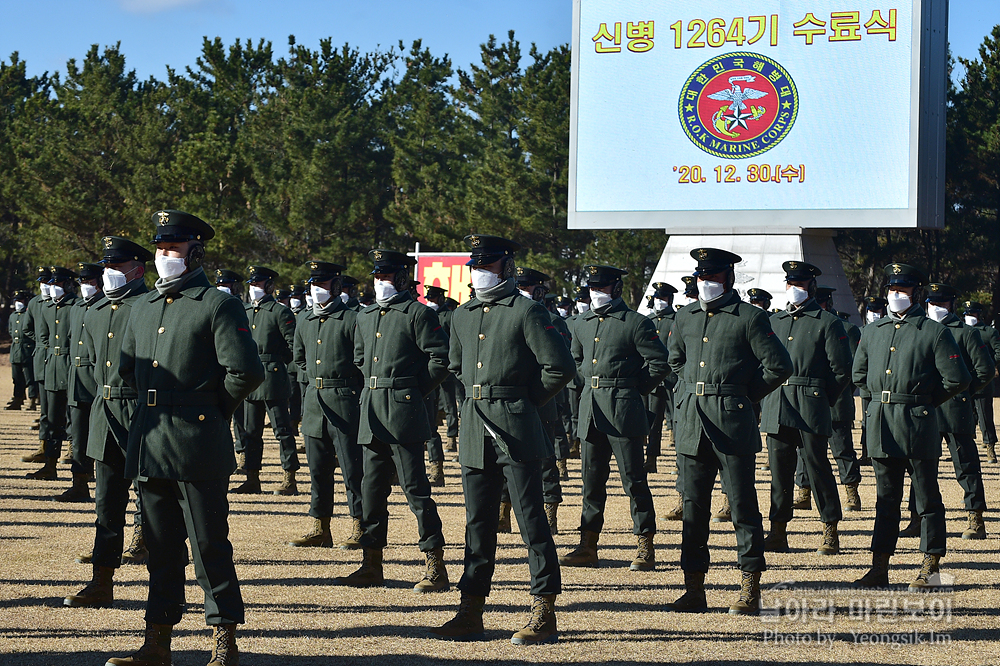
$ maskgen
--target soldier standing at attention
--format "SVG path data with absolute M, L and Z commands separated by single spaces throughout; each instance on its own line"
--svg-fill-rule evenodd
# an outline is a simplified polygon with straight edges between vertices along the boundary
M 854 362 L 853 378 L 856 385 L 867 388 L 873 399 L 865 416 L 868 426 L 868 447 L 875 473 L 877 494 L 876 513 L 871 545 L 873 556 L 872 567 L 856 584 L 864 588 L 887 587 L 889 559 L 895 552 L 899 532 L 900 512 L 905 474 L 909 471 L 915 488 L 917 510 L 922 519 L 921 551 L 924 555 L 919 574 L 909 585 L 910 592 L 933 588 L 932 576 L 939 571 L 939 560 L 946 552 L 945 510 L 938 487 L 938 465 L 941 454 L 941 428 L 936 408 L 969 386 L 971 379 L 960 350 L 948 328 L 927 318 L 920 304 L 921 287 L 927 282 L 923 274 L 912 266 L 895 263 L 887 266 L 889 316 L 865 327 Z
M 231 492 L 241 494 L 256 494 L 261 492 L 259 473 L 262 467 L 264 415 L 268 415 L 274 435 L 279 442 L 280 458 L 284 473 L 282 484 L 274 491 L 274 495 L 297 495 L 295 472 L 300 468 L 294 434 L 288 409 L 290 390 L 287 374 L 287 364 L 292 361 L 292 350 L 294 345 L 295 317 L 289 309 L 275 301 L 272 295 L 278 275 L 274 270 L 261 266 L 249 266 L 247 283 L 250 300 L 245 307 L 251 330 L 251 334 L 257 345 L 261 361 L 265 369 L 265 381 L 250 394 L 244 405 L 245 429 L 246 481 Z
M 229 423 L 236 406 L 264 381 L 265 375 L 242 303 L 213 288 L 201 265 L 205 254 L 204 245 L 215 233 L 211 226 L 195 216 L 171 209 L 154 213 L 157 279 L 154 291 L 135 300 L 124 337 L 119 374 L 138 395 L 138 408 L 129 430 L 125 475 L 138 480 L 143 506 L 143 530 L 149 549 L 149 582 L 144 645 L 130 657 L 108 659 L 109 666 L 169 666 L 172 627 L 181 620 L 185 602 L 186 538 L 190 543 L 196 577 L 203 590 L 206 622 L 213 627 L 214 643 L 211 666 L 237 666 L 236 625 L 244 622 L 244 606 L 233 562 L 233 550 L 229 537 L 227 486 L 236 466 Z
M 458 405 L 456 389 L 457 380 L 450 372 L 448 378 L 438 387 L 439 403 L 445 415 L 447 443 L 444 447 L 444 451 L 457 453 L 458 420 Z M 446 336 L 450 338 L 450 321 L 455 307 L 448 302 L 454 300 L 448 298 L 444 289 L 437 286 L 428 286 L 425 290 L 425 299 L 429 307 L 435 310 L 438 315 L 439 321 Z M 443 468 L 441 472 L 442 486 L 443 484 Z M 437 472 L 432 471 L 432 476 Z
M 474 235 L 465 238 L 471 249 L 470 265 L 477 296 L 454 311 L 450 355 L 451 369 L 467 388 L 460 421 L 460 456 L 466 512 L 465 569 L 458 586 L 462 595 L 457 615 L 431 633 L 442 638 L 457 640 L 481 640 L 484 636 L 483 611 L 495 571 L 499 505 L 503 488 L 508 487 L 523 541 L 527 547 L 533 599 L 528 625 L 511 637 L 514 644 L 552 643 L 559 639 L 553 603 L 561 590 L 560 571 L 554 544 L 543 508 L 542 481 L 543 467 L 555 454 L 537 411 L 576 375 L 570 352 L 552 324 L 551 317 L 542 305 L 517 293 L 514 255 L 521 245 L 496 236 Z
M 358 300 L 358 289 L 359 281 L 354 277 L 347 275 L 342 275 L 342 282 L 341 291 L 339 297 L 349 309 L 359 312 L 363 307 Z
M 700 299 L 677 312 L 669 343 L 669 364 L 678 377 L 675 419 L 675 444 L 684 481 L 684 501 L 681 563 L 687 592 L 667 608 L 674 611 L 702 612 L 708 609 L 703 585 L 710 561 L 708 547 L 711 494 L 717 473 L 721 474 L 728 496 L 737 539 L 741 589 L 738 601 L 728 610 L 732 614 L 758 614 L 760 605 L 760 577 L 765 568 L 762 521 L 755 486 L 755 457 L 762 447 L 751 403 L 760 401 L 793 374 L 793 366 L 788 353 L 773 333 L 766 313 L 742 300 L 733 288 L 735 277 L 734 265 L 743 260 L 738 255 L 715 248 L 698 248 L 690 253 L 697 262 L 696 279 Z
M 440 423 L 439 415 L 441 411 L 440 406 L 444 382 L 426 396 L 424 400 L 432 433 L 426 444 L 427 452 L 427 461 L 430 467 L 429 480 L 432 487 L 441 487 L 445 486 L 444 463 L 444 447 L 443 442 L 437 430 Z M 441 326 L 442 333 L 448 338 L 447 311 L 441 309 L 441 305 L 444 301 L 445 291 L 439 286 L 426 286 L 424 297 L 428 307 L 436 312 Z
M 655 513 L 643 463 L 645 442 L 650 426 L 642 398 L 660 384 L 668 374 L 667 353 L 656 332 L 653 322 L 629 308 L 622 299 L 624 270 L 609 266 L 584 266 L 590 290 L 592 308 L 574 326 L 572 351 L 579 373 L 585 379 L 577 434 L 582 440 L 583 485 L 580 545 L 559 560 L 563 566 L 598 566 L 598 540 L 603 526 L 611 456 L 616 459 L 623 488 L 630 501 L 630 511 L 637 540 L 636 556 L 630 566 L 632 571 L 650 571 L 655 569 L 654 535 L 656 526 Z
M 132 543 L 123 557 L 124 532 L 131 480 L 126 473 L 125 458 L 131 419 L 137 408 L 136 391 L 125 384 L 118 372 L 122 344 L 132 305 L 148 291 L 144 282 L 145 264 L 153 258 L 148 250 L 125 238 L 110 236 L 102 238 L 104 267 L 102 278 L 104 297 L 86 313 L 81 341 L 93 365 L 93 381 L 98 394 L 90 414 L 86 455 L 95 462 L 95 487 L 96 529 L 92 554 L 79 557 L 93 564 L 93 580 L 79 592 L 64 599 L 64 605 L 75 607 L 107 607 L 113 604 L 113 577 L 116 568 L 125 563 L 144 564 L 147 556 L 142 532 L 141 497 L 137 499 Z
M 859 466 L 871 466 L 871 459 L 868 454 L 867 443 L 867 420 L 866 416 L 871 400 L 871 396 L 866 387 L 859 387 L 859 395 L 861 399 L 862 411 L 860 445 L 861 453 L 859 461 Z M 868 296 L 863 299 L 864 316 L 865 320 L 862 327 L 862 335 L 865 327 L 874 323 L 887 315 L 887 301 L 879 296 Z
M 661 455 L 662 436 L 665 425 L 672 441 L 672 389 L 677 377 L 669 371 L 667 377 L 646 397 L 647 408 L 653 415 L 654 420 L 649 433 L 646 448 L 645 468 L 647 473 L 657 473 L 657 458 Z M 652 296 L 652 312 L 647 316 L 653 321 L 658 335 L 665 348 L 675 314 L 672 301 L 678 289 L 664 282 L 657 282 L 652 285 L 654 289 Z M 683 501 L 679 496 L 679 509 Z
M 11 399 L 5 407 L 4 410 L 19 410 L 27 398 L 35 399 L 36 395 L 32 391 L 33 387 L 32 360 L 34 345 L 33 337 L 27 335 L 27 326 L 31 322 L 26 308 L 31 300 L 30 293 L 23 291 L 15 293 L 13 300 L 13 311 L 8 320 L 8 332 L 12 340 L 10 351 L 10 359 L 12 370 L 13 391 Z
M 434 592 L 448 590 L 449 583 L 443 557 L 444 540 L 441 521 L 431 491 L 424 462 L 424 443 L 431 435 L 424 399 L 447 375 L 448 344 L 434 311 L 415 299 L 409 289 L 414 259 L 402 253 L 377 248 L 369 253 L 374 263 L 373 274 L 376 303 L 358 313 L 353 362 L 361 368 L 364 379 L 360 408 L 359 443 L 363 446 L 362 517 L 362 535 L 363 561 L 361 567 L 350 575 L 336 579 L 339 584 L 354 587 L 383 586 L 382 554 L 387 542 L 388 520 L 388 499 L 393 471 L 397 472 L 400 485 L 418 524 L 420 549 L 426 557 L 426 574 L 414 587 L 415 592 Z
M 31 429 L 43 432 L 42 423 L 47 422 L 46 411 L 46 397 L 44 387 L 44 367 L 48 351 L 41 339 L 41 330 L 44 320 L 44 312 L 51 303 L 48 281 L 51 277 L 51 273 L 48 267 L 38 267 L 38 276 L 36 280 L 39 284 L 40 294 L 29 301 L 27 308 L 28 320 L 25 332 L 34 340 L 34 349 L 32 358 L 33 380 L 37 402 L 29 400 L 28 410 L 33 411 L 38 407 L 39 415 L 34 421 Z M 44 441 L 42 441 L 36 454 L 21 457 L 22 462 L 44 462 Z
M 990 381 L 985 385 L 973 397 L 979 426 L 987 454 L 987 462 L 997 463 L 996 450 L 997 436 L 994 418 L 993 398 L 994 394 L 994 382 Z M 995 363 L 1000 367 L 1000 333 L 983 318 L 983 307 L 980 303 L 966 300 L 963 315 L 965 323 L 977 329 L 981 337 L 990 349 L 993 355 Z
M 567 387 L 569 395 L 571 429 L 570 433 L 571 439 L 568 458 L 579 459 L 581 455 L 581 442 L 577 434 L 579 418 L 580 401 L 582 397 L 583 385 L 577 377 Z M 575 296 L 575 313 L 565 321 L 572 337 L 575 326 L 590 309 L 591 300 L 589 288 L 585 285 L 579 288 Z
M 816 299 L 816 278 L 822 273 L 816 266 L 800 261 L 785 261 L 782 267 L 786 274 L 787 309 L 770 316 L 770 324 L 776 337 L 785 347 L 792 361 L 794 374 L 762 401 L 761 430 L 766 433 L 769 464 L 771 475 L 770 532 L 764 541 L 765 552 L 784 552 L 788 550 L 786 527 L 792 517 L 795 471 L 800 451 L 824 526 L 822 543 L 816 552 L 823 555 L 835 555 L 840 553 L 838 525 L 843 515 L 836 482 L 828 458 L 828 439 L 832 432 L 831 410 L 850 380 L 852 357 L 846 332 L 839 317 L 822 309 Z
M 297 435 L 300 431 L 303 409 L 302 400 L 308 387 L 299 382 L 300 369 L 294 360 L 287 365 L 288 378 L 290 387 L 289 412 L 293 430 Z M 297 282 L 289 285 L 288 289 L 284 290 L 287 295 L 287 302 L 279 301 L 290 309 L 295 318 L 297 330 L 299 324 L 310 312 L 306 312 L 300 319 L 300 314 L 306 311 L 304 295 L 305 291 L 302 284 Z M 298 453 L 305 453 L 304 445 L 296 448 Z
M 244 423 L 245 421 L 244 402 L 237 407 L 232 419 L 232 426 L 235 433 L 235 451 L 237 458 L 237 473 L 244 474 L 246 457 L 245 448 L 246 439 Z M 242 281 L 242 277 L 236 272 L 228 269 L 216 269 L 215 280 L 216 289 L 226 294 L 239 298 L 240 294 L 239 285 Z

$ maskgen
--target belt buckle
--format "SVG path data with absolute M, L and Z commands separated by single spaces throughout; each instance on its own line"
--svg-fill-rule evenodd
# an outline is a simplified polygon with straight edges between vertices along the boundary
M 695 391 L 695 396 L 705 396 L 705 382 L 696 382 Z
M 377 376 L 371 376 L 369 379 L 369 388 L 372 389 L 376 389 L 377 387 Z
M 600 388 L 600 377 L 598 376 L 592 376 L 591 381 L 591 387 L 592 389 L 596 389 Z
M 111 398 L 111 386 L 109 385 L 104 385 L 103 388 L 103 394 L 102 392 L 103 399 L 108 400 L 112 399 Z
M 153 389 L 149 389 L 147 392 L 147 406 L 152 407 L 157 406 L 157 390 Z
M 890 403 L 891 391 L 885 390 L 881 392 L 881 397 L 880 399 L 881 403 Z
M 52 349 L 54 350 L 54 355 L 59 356 L 61 351 L 61 347 L 60 346 L 56 346 Z
M 81 357 L 77 356 L 75 357 L 74 358 L 74 365 L 77 367 L 81 367 Z
M 314 379 L 316 383 L 315 385 L 317 389 L 322 389 L 324 388 L 323 383 L 323 379 L 322 377 L 318 377 Z
M 477 384 L 472 386 L 472 400 L 482 400 L 482 385 Z
M 789 381 L 787 378 L 783 383 L 782 385 L 785 386 L 790 386 Z

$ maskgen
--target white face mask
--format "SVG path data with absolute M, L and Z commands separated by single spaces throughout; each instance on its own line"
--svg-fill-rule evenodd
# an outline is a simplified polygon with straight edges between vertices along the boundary
M 942 321 L 949 313 L 948 309 L 928 303 L 927 306 L 927 311 L 928 317 L 938 322 Z
M 870 324 L 875 322 L 879 320 L 882 316 L 876 311 L 867 311 L 866 314 L 866 322 Z
M 154 262 L 159 277 L 163 279 L 168 280 L 178 277 L 184 273 L 187 269 L 187 263 L 186 258 L 176 258 L 156 255 Z
M 599 309 L 610 303 L 613 299 L 611 295 L 592 288 L 591 293 L 591 306 L 595 309 Z
M 376 300 L 380 300 L 384 301 L 387 300 L 398 293 L 394 285 L 391 281 L 374 279 L 374 287 L 376 298 Z
M 314 304 L 325 305 L 330 299 L 331 295 L 330 291 L 316 285 L 311 285 L 310 288 L 311 299 Z M 307 296 L 307 301 L 310 300 Z
M 900 292 L 890 291 L 887 296 L 889 310 L 894 313 L 902 313 L 909 309 L 911 305 L 911 300 L 909 295 Z
M 528 298 L 529 300 L 533 300 L 533 298 L 532 294 L 521 289 L 518 289 L 519 292 L 521 296 Z
M 266 296 L 266 292 L 264 288 L 251 284 L 248 290 L 249 295 L 252 302 L 258 302 Z
M 763 305 L 759 303 L 751 303 L 753 306 L 758 308 L 766 312 L 766 307 Z
M 341 292 L 340 297 L 341 301 L 345 304 L 347 304 L 350 299 L 349 295 L 345 292 Z
M 432 302 L 428 302 L 427 305 L 429 307 L 433 310 L 435 311 L 439 311 L 439 304 Z
M 88 300 L 97 294 L 97 287 L 89 284 L 84 283 L 80 285 L 81 295 L 85 300 Z
M 568 317 L 568 310 L 564 308 L 557 308 L 557 311 L 560 317 L 564 318 Z
M 711 281 L 705 281 L 699 280 L 697 283 L 697 287 L 699 292 L 699 296 L 702 301 L 709 302 L 718 298 L 724 294 L 725 284 Z
M 788 286 L 786 290 L 786 295 L 789 301 L 794 305 L 799 305 L 805 302 L 809 296 L 807 290 L 797 286 Z
M 479 268 L 473 268 L 470 273 L 471 281 L 473 288 L 477 290 L 485 289 L 489 289 L 500 284 L 501 280 L 499 275 L 487 270 Z
M 15 312 L 19 313 L 24 311 L 26 308 L 25 303 L 21 302 L 22 301 L 17 301 L 14 305 Z
M 977 317 L 969 315 L 965 315 L 964 318 L 965 323 L 970 326 L 974 326 L 978 324 L 979 321 Z
M 127 283 L 127 279 L 124 273 L 115 269 L 109 268 L 105 268 L 102 274 L 102 281 L 104 285 L 104 289 L 107 291 L 118 289 L 126 285 Z
M 295 298 L 291 298 L 290 301 L 290 307 L 293 309 L 298 309 L 302 307 L 302 303 L 301 299 Z
M 306 305 L 308 308 L 312 308 L 314 303 L 314 301 L 313 297 L 311 293 L 306 295 Z
M 579 314 L 586 313 L 590 308 L 590 304 L 581 301 L 576 303 L 576 309 Z
M 217 290 L 227 294 L 232 295 L 232 292 L 230 287 L 226 286 L 217 286 Z
M 50 285 L 50 293 L 52 300 L 59 300 L 64 296 L 65 292 L 62 286 L 56 285 Z
M 655 312 L 660 312 L 669 308 L 669 303 L 663 299 L 654 298 L 653 304 L 653 308 Z
M 40 286 L 41 291 L 41 295 L 43 299 L 50 299 L 50 288 L 48 284 L 42 283 Z

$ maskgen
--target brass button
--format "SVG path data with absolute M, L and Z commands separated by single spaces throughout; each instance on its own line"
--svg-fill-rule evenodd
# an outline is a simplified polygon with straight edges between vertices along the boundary
M 321 317 L 320 320 L 321 323 L 325 323 L 326 319 L 325 317 Z
M 168 304 L 172 304 L 174 300 L 172 297 L 168 297 L 167 299 L 166 297 L 166 303 Z
M 600 340 L 600 338 L 599 337 L 595 337 L 594 340 L 595 342 L 599 342 Z
M 55 339 L 59 340 L 57 339 L 59 339 L 59 335 L 55 335 Z
M 321 344 L 322 342 L 322 340 L 321 339 L 317 339 L 317 344 Z
M 703 337 L 703 342 L 707 343 L 709 340 L 709 338 L 707 337 Z
M 158 361 L 154 360 L 152 363 L 152 365 L 154 368 L 158 367 Z
M 382 336 L 381 332 L 377 332 L 376 334 L 376 338 L 381 338 Z
M 658 328 L 656 331 L 656 333 L 659 335 L 660 332 Z
M 256 327 L 256 326 L 254 323 L 252 326 L 252 329 L 255 329 Z
M 482 333 L 480 333 L 478 337 L 479 337 L 480 340 L 484 340 L 486 336 Z
M 744 408 L 744 404 L 742 402 L 738 404 L 738 406 L 741 410 L 742 409 Z
M 277 372 L 278 370 L 278 368 L 276 367 L 272 369 L 274 370 L 273 371 Z
M 482 362 L 478 362 L 477 364 L 477 368 L 482 368 L 483 366 Z
M 109 332 L 108 334 L 108 338 L 111 339 L 114 337 L 114 333 L 113 332 Z
M 895 328 L 898 329 L 899 329 L 901 325 L 899 324 L 895 324 Z
M 793 319 L 793 321 L 797 321 L 798 317 L 796 316 L 794 316 Z
M 895 352 L 896 350 L 896 348 L 895 347 L 891 347 L 890 350 L 891 352 Z
M 604 317 L 599 317 L 599 321 L 602 322 L 604 321 Z
M 483 308 L 483 311 L 487 313 L 490 311 L 490 307 L 488 306 L 487 306 Z
M 112 304 L 111 308 L 113 309 L 111 310 L 117 310 L 118 308 L 118 304 Z
M 891 369 L 887 369 L 885 373 L 885 374 L 889 375 L 893 374 L 892 373 Z
M 814 396 L 818 396 L 821 395 L 817 392 L 819 391 L 814 391 Z
M 710 312 L 706 314 L 708 315 L 706 316 L 710 317 L 714 316 L 714 313 Z
M 199 422 L 200 421 L 204 421 L 205 420 L 205 416 L 204 414 L 200 414 L 198 417 Z
M 791 341 L 793 340 L 793 336 L 788 336 L 787 340 Z
M 701 361 L 700 363 L 700 367 L 705 367 L 705 365 L 706 365 L 704 361 Z
M 165 329 L 164 327 L 160 327 L 158 330 L 158 334 L 160 334 L 164 333 Z
M 78 345 L 82 345 L 83 344 L 82 341 L 78 341 Z
M 411 398 L 411 397 L 408 393 L 405 397 L 406 400 L 410 400 Z
M 316 362 L 317 365 L 321 364 L 321 360 L 319 359 L 317 359 Z
M 57 318 L 55 321 L 56 325 L 57 323 L 58 325 L 59 321 Z
M 592 362 L 593 364 L 597 364 L 597 359 L 593 359 Z
M 107 367 L 111 367 L 112 366 L 112 362 L 110 360 L 105 362 Z
M 385 309 L 380 311 L 380 316 L 384 316 L 386 313 Z
M 928 411 L 927 410 L 923 410 L 923 415 L 928 415 Z
M 378 362 L 378 357 L 374 357 L 373 360 L 373 362 Z

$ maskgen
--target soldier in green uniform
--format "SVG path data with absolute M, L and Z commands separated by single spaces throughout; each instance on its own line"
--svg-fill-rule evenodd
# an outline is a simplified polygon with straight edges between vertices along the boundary
M 871 569 L 855 583 L 861 587 L 887 587 L 889 559 L 895 551 L 898 537 L 904 477 L 908 469 L 915 487 L 917 509 L 923 520 L 920 550 L 924 555 L 919 574 L 910 584 L 910 591 L 921 591 L 933 586 L 940 559 L 946 552 L 945 512 L 938 486 L 938 464 L 941 454 L 941 429 L 936 409 L 966 388 L 972 380 L 960 351 L 948 327 L 928 319 L 920 305 L 920 290 L 928 281 L 917 268 L 895 262 L 885 267 L 884 272 L 888 279 L 887 301 L 890 314 L 865 328 L 854 360 L 853 377 L 855 384 L 868 390 L 873 399 L 865 416 L 868 427 L 868 444 L 876 479 L 877 496 L 875 521 L 871 544 L 873 560 Z
M 438 388 L 440 406 L 445 415 L 447 444 L 443 447 L 445 452 L 457 452 L 458 423 L 458 406 L 457 381 L 453 374 L 449 373 L 448 377 Z M 442 329 L 446 336 L 450 338 L 450 324 L 452 315 L 458 304 L 454 299 L 448 298 L 444 289 L 436 286 L 430 286 L 425 289 L 425 299 L 428 305 L 437 312 Z
M 266 380 L 250 394 L 244 405 L 245 440 L 244 444 L 246 481 L 231 491 L 240 494 L 255 494 L 261 492 L 259 473 L 262 467 L 264 418 L 266 413 L 269 418 L 274 435 L 279 444 L 280 459 L 284 474 L 282 482 L 273 493 L 277 495 L 297 495 L 295 472 L 300 468 L 288 405 L 290 390 L 287 374 L 287 364 L 292 361 L 295 326 L 295 317 L 289 309 L 275 301 L 272 295 L 278 274 L 271 269 L 261 266 L 249 266 L 247 283 L 250 301 L 245 307 L 253 338 L 257 344 L 259 354 L 266 373 Z
M 425 396 L 424 400 L 432 433 L 426 444 L 427 452 L 427 461 L 430 467 L 429 480 L 432 487 L 441 487 L 445 486 L 444 463 L 444 445 L 438 430 L 440 423 L 440 415 L 441 393 L 444 382 Z M 424 297 L 428 307 L 436 312 L 444 335 L 448 336 L 447 318 L 446 311 L 441 310 L 441 305 L 444 301 L 445 291 L 439 286 L 427 286 L 424 291 Z
M 340 298 L 342 265 L 320 261 L 310 261 L 309 266 L 313 310 L 305 315 L 296 328 L 293 358 L 298 367 L 313 378 L 304 396 L 302 427 L 311 479 L 311 500 L 309 514 L 313 520 L 313 529 L 301 538 L 288 542 L 294 547 L 332 547 L 333 540 L 330 527 L 334 498 L 334 475 L 338 460 L 346 491 L 347 505 L 352 521 L 351 534 L 339 544 L 342 549 L 358 548 L 361 535 L 362 503 L 361 491 L 363 468 L 361 447 L 358 443 L 359 402 L 363 377 L 354 362 L 355 333 L 357 313 Z
M 244 405 L 242 402 L 237 408 L 232 419 L 232 426 L 235 433 L 235 450 L 237 457 L 237 473 L 245 474 L 245 460 L 246 456 L 244 446 L 247 440 L 244 424 L 245 420 Z M 227 269 L 217 269 L 215 273 L 215 281 L 216 289 L 226 294 L 239 298 L 240 294 L 240 285 L 242 278 L 237 272 Z
M 300 430 L 303 408 L 302 401 L 306 388 L 299 381 L 300 368 L 294 360 L 287 365 L 288 378 L 290 387 L 289 412 L 293 430 L 297 434 Z M 288 289 L 284 290 L 287 294 L 287 302 L 278 301 L 290 309 L 295 318 L 297 330 L 299 323 L 310 313 L 306 312 L 300 319 L 300 314 L 305 311 L 305 291 L 302 284 L 296 282 L 289 285 Z M 302 453 L 304 447 L 298 447 L 297 452 Z
M 816 552 L 826 556 L 840 553 L 838 525 L 843 515 L 837 487 L 828 458 L 828 439 L 832 433 L 831 409 L 843 392 L 850 380 L 852 357 L 846 332 L 839 317 L 822 309 L 816 299 L 818 267 L 802 261 L 785 261 L 782 266 L 785 274 L 788 308 L 771 316 L 770 321 L 773 332 L 785 347 L 792 361 L 793 373 L 781 386 L 762 401 L 761 430 L 767 434 L 768 459 L 771 474 L 770 531 L 764 542 L 765 552 L 783 552 L 788 550 L 786 527 L 792 516 L 795 468 L 800 450 L 824 527 L 822 543 Z
M 747 294 L 749 303 L 761 309 L 770 315 L 771 305 L 773 297 L 769 292 L 761 288 L 752 288 L 747 291 Z
M 567 460 L 570 456 L 571 442 L 574 436 L 575 430 L 572 424 L 572 409 L 570 403 L 570 392 L 568 387 L 564 387 L 554 398 L 559 415 L 561 428 L 557 430 L 557 452 L 556 464 L 560 474 L 560 479 L 564 481 L 569 480 L 569 476 Z M 572 333 L 569 329 L 568 319 L 573 311 L 573 301 L 567 297 L 562 296 L 555 299 L 549 311 L 558 316 L 559 320 L 565 327 L 563 334 L 570 345 L 572 341 Z
M 359 441 L 363 448 L 362 512 L 362 535 L 363 561 L 361 567 L 350 575 L 336 579 L 339 584 L 354 587 L 379 586 L 383 584 L 382 553 L 387 543 L 388 515 L 387 502 L 394 470 L 418 524 L 420 549 L 426 557 L 426 574 L 414 587 L 415 592 L 447 591 L 449 584 L 443 557 L 444 540 L 441 522 L 426 473 L 423 451 L 425 442 L 431 435 L 423 398 L 447 377 L 448 344 L 434 311 L 416 300 L 409 289 L 414 259 L 400 252 L 382 249 L 371 250 L 376 303 L 358 313 L 355 339 L 354 362 L 361 368 L 364 379 L 360 408 Z
M 987 461 L 991 463 L 997 463 L 996 451 L 997 435 L 994 420 L 994 409 L 993 405 L 994 389 L 994 382 L 990 381 L 981 388 L 973 397 L 979 426 L 982 436 L 987 455 Z M 977 329 L 993 355 L 995 363 L 1000 367 L 1000 333 L 983 318 L 983 307 L 980 303 L 973 301 L 965 301 L 963 315 L 965 323 Z
M 597 545 L 603 525 L 611 456 L 616 460 L 623 488 L 629 499 L 637 550 L 629 569 L 636 571 L 655 570 L 655 513 L 644 467 L 644 447 L 650 425 L 642 398 L 662 382 L 668 373 L 667 354 L 652 321 L 630 309 L 622 300 L 624 270 L 615 267 L 592 265 L 584 267 L 590 290 L 592 308 L 574 325 L 572 351 L 579 373 L 585 379 L 577 435 L 582 439 L 583 499 L 579 547 L 559 559 L 562 566 L 597 566 L 599 562 Z
M 867 420 L 864 416 L 867 412 L 872 397 L 865 387 L 859 387 L 859 395 L 861 399 L 862 412 L 860 444 L 861 454 L 859 460 L 859 466 L 871 466 L 871 459 L 868 454 L 867 443 Z M 863 328 L 876 322 L 881 318 L 887 315 L 887 302 L 883 297 L 870 295 L 863 298 L 864 321 Z
M 181 211 L 163 210 L 154 214 L 157 273 L 155 289 L 134 302 L 122 345 L 118 373 L 140 398 L 129 429 L 125 476 L 138 479 L 143 506 L 143 531 L 149 547 L 149 582 L 144 645 L 130 657 L 108 659 L 109 666 L 169 666 L 171 628 L 181 620 L 184 607 L 185 567 L 188 561 L 185 539 L 189 540 L 197 580 L 203 589 L 206 622 L 213 627 L 214 643 L 211 666 L 237 666 L 236 625 L 244 622 L 244 606 L 233 561 L 233 549 L 228 537 L 228 480 L 236 466 L 229 422 L 236 408 L 266 377 L 242 303 L 213 288 L 201 265 L 205 253 L 204 244 L 216 233 L 205 221 Z
M 697 277 L 693 275 L 686 275 L 681 278 L 684 285 L 684 288 L 680 305 L 682 307 L 698 302 L 698 296 Z
M 573 382 L 568 385 L 566 389 L 569 393 L 569 400 L 571 416 L 571 429 L 569 433 L 571 437 L 570 450 L 568 458 L 579 459 L 581 454 L 581 441 L 577 435 L 579 419 L 580 402 L 582 398 L 583 386 L 582 378 L 575 377 Z M 572 336 L 576 323 L 589 311 L 591 301 L 589 288 L 585 285 L 578 289 L 574 299 L 575 305 L 575 313 L 565 321 Z
M 757 614 L 760 606 L 760 577 L 765 568 L 762 521 L 755 486 L 755 456 L 762 448 L 751 403 L 760 401 L 792 375 L 793 366 L 788 353 L 772 331 L 767 313 L 741 300 L 733 288 L 735 277 L 734 265 L 743 259 L 728 251 L 711 248 L 697 248 L 690 253 L 697 262 L 696 276 L 699 301 L 677 311 L 669 342 L 669 364 L 679 378 L 675 393 L 675 444 L 682 472 L 684 502 L 681 565 L 684 572 L 685 594 L 668 606 L 668 610 L 691 612 L 707 611 L 704 582 L 709 566 L 708 538 L 712 491 L 717 473 L 724 479 L 736 533 L 741 584 L 739 599 L 728 611 L 733 614 Z
M 655 473 L 657 469 L 657 459 L 660 455 L 664 428 L 666 427 L 672 445 L 672 389 L 677 377 L 669 371 L 667 377 L 645 399 L 648 411 L 653 414 L 653 421 L 647 440 L 645 466 L 647 473 Z M 674 317 L 673 299 L 678 290 L 666 282 L 657 282 L 652 285 L 654 289 L 652 296 L 652 312 L 647 316 L 653 321 L 658 335 L 665 348 Z M 679 493 L 679 478 L 678 481 L 678 506 L 674 509 L 680 509 L 683 501 Z
M 31 321 L 27 311 L 28 305 L 32 298 L 30 293 L 23 291 L 15 293 L 13 300 L 13 311 L 8 320 L 8 332 L 11 338 L 10 359 L 12 370 L 13 391 L 11 401 L 5 406 L 5 410 L 19 410 L 27 398 L 36 399 L 37 395 L 34 390 L 32 359 L 34 348 L 33 332 L 29 336 L 28 328 Z
M 576 373 L 569 351 L 543 306 L 517 294 L 514 256 L 521 245 L 496 236 L 474 235 L 465 237 L 472 251 L 469 263 L 477 295 L 454 312 L 451 325 L 450 368 L 467 388 L 460 421 L 460 455 L 466 511 L 465 569 L 459 585 L 461 600 L 456 617 L 431 632 L 442 638 L 462 640 L 483 639 L 483 607 L 490 593 L 496 561 L 498 513 L 503 487 L 508 487 L 523 541 L 527 547 L 533 599 L 528 625 L 511 637 L 514 644 L 548 643 L 559 640 L 554 606 L 556 597 L 561 591 L 561 577 L 554 543 L 543 508 L 542 477 L 544 463 L 555 455 L 538 412 Z
M 28 318 L 24 332 L 34 341 L 34 350 L 32 356 L 32 375 L 36 400 L 31 400 L 29 392 L 29 411 L 39 410 L 39 415 L 32 424 L 32 429 L 41 431 L 41 422 L 47 420 L 45 416 L 44 367 L 47 350 L 40 342 L 40 330 L 43 320 L 43 311 L 51 303 L 48 281 L 51 276 L 49 268 L 39 266 L 36 280 L 39 284 L 40 293 L 29 300 L 26 311 Z M 41 442 L 33 460 L 31 455 L 22 457 L 22 462 L 44 462 L 44 442 Z
M 132 307 L 148 290 L 145 284 L 145 264 L 152 259 L 152 254 L 141 246 L 125 238 L 110 236 L 102 238 L 104 270 L 102 276 L 103 296 L 85 315 L 81 339 L 83 349 L 92 363 L 95 403 L 90 413 L 86 454 L 95 464 L 95 489 L 96 529 L 92 553 L 81 555 L 78 561 L 93 564 L 93 579 L 81 591 L 64 599 L 64 605 L 75 607 L 107 607 L 113 604 L 113 578 L 116 567 L 126 563 L 144 564 L 148 555 L 142 534 L 141 497 L 137 496 L 132 543 L 123 555 L 124 534 L 130 487 L 133 483 L 126 473 L 125 458 L 131 421 L 137 407 L 136 392 L 125 384 L 118 372 L 125 333 Z
M 359 283 L 358 279 L 348 275 L 342 275 L 342 281 L 341 292 L 339 296 L 343 303 L 350 309 L 356 312 L 360 311 L 363 307 L 358 300 L 358 289 Z
M 239 297 L 240 294 L 239 285 L 243 278 L 237 272 L 226 269 L 217 269 L 215 275 L 215 284 L 217 289 L 227 294 Z

